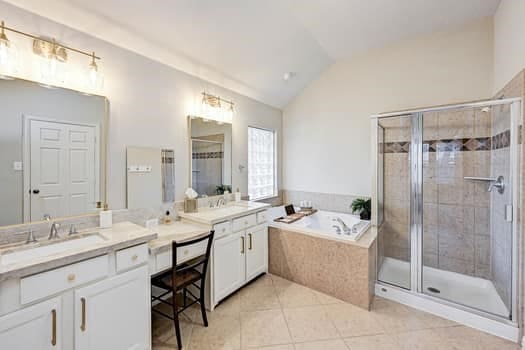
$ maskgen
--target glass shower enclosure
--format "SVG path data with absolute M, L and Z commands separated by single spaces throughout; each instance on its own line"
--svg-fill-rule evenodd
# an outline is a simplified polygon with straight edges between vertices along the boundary
M 374 116 L 377 145 L 376 160 L 376 221 L 378 228 L 378 282 L 425 296 L 481 314 L 513 321 L 516 315 L 517 243 L 517 221 L 519 178 L 521 99 L 506 99 L 385 114 Z

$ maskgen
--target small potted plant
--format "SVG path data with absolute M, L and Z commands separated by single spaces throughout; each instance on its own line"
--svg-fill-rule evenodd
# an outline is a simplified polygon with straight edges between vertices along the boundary
M 219 195 L 224 195 L 226 193 L 231 193 L 231 186 L 222 184 L 217 186 L 216 187 L 216 194 Z
M 363 220 L 370 220 L 371 218 L 371 199 L 367 199 L 359 198 L 353 201 L 351 205 L 352 213 L 356 213 L 360 215 L 360 219 Z

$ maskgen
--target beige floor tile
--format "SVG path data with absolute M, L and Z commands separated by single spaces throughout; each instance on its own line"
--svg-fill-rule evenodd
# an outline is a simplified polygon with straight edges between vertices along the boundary
M 177 344 L 175 333 L 174 323 L 172 320 L 156 315 L 152 315 L 152 341 L 153 349 L 158 350 L 169 349 L 173 349 Z M 187 347 L 192 333 L 193 325 L 188 319 L 188 321 L 181 319 L 180 324 L 182 336 L 183 347 Z
M 291 343 L 291 339 L 285 319 L 281 310 L 270 310 L 246 312 L 242 312 L 240 317 L 241 321 L 242 343 L 243 347 L 259 347 L 272 345 L 287 344 Z
M 283 345 L 267 346 L 263 347 L 247 348 L 245 349 L 254 350 L 295 350 L 295 348 L 293 344 L 286 344 L 288 345 Z
M 209 326 L 205 327 L 201 325 L 194 325 L 190 340 L 189 350 L 202 350 L 217 349 L 226 350 L 236 350 L 241 348 L 240 321 L 238 315 L 234 316 L 214 314 L 209 314 Z
M 386 333 L 393 333 L 420 330 L 432 327 L 424 321 L 420 311 L 412 309 L 400 304 L 390 303 L 385 303 L 381 301 L 372 309 L 372 313 L 377 319 L 379 324 L 382 326 Z
M 401 348 L 393 335 L 375 335 L 373 336 L 369 336 L 357 337 L 345 339 L 345 342 L 350 350 L 401 350 Z
M 265 284 L 260 286 L 254 287 L 251 286 L 242 290 L 239 292 L 240 300 L 240 306 L 242 311 L 262 310 L 273 309 L 279 309 L 281 308 L 278 297 L 277 298 L 277 293 L 273 285 L 266 286 Z
M 314 291 L 308 288 L 294 283 L 288 284 L 276 284 L 276 288 L 280 304 L 283 308 L 304 307 L 302 306 L 320 305 L 320 302 L 316 295 Z
M 319 340 L 332 339 L 340 337 L 337 330 L 329 318 L 323 306 L 310 306 L 306 307 L 283 309 L 284 314 L 293 340 L 295 342 L 305 342 Z
M 349 350 L 345 343 L 342 339 L 335 339 L 333 340 L 328 340 L 312 342 L 304 343 L 295 343 L 295 350 Z
M 241 311 L 240 302 L 240 291 L 239 291 L 220 302 L 216 307 L 213 312 L 208 313 L 210 314 L 231 315 L 236 315 L 238 316 Z
M 442 337 L 438 333 L 430 329 L 422 330 L 406 332 L 402 332 L 395 335 L 396 340 L 402 350 L 437 350 L 446 349 L 447 345 Z
M 324 307 L 328 316 L 338 330 L 340 335 L 345 338 L 349 337 L 380 334 L 386 333 L 384 329 L 378 321 L 377 317 L 373 313 L 349 304 L 335 304 L 333 305 L 328 305 Z

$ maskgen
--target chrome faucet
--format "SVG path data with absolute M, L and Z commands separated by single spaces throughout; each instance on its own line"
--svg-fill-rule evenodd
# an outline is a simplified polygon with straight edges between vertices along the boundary
M 69 235 L 74 235 L 78 233 L 75 224 L 71 224 L 70 227 L 69 231 Z
M 56 222 L 53 222 L 50 229 L 50 233 L 48 237 L 48 240 L 56 239 L 60 238 L 58 234 L 58 230 L 60 226 L 60 224 Z M 49 219 L 48 222 L 50 219 L 49 217 Z
M 341 229 L 340 226 L 336 225 L 332 225 L 332 227 L 336 230 L 336 234 L 341 235 L 342 231 L 341 233 Z
M 222 197 L 218 199 L 217 202 L 216 206 L 219 207 L 222 205 L 225 205 L 225 199 Z
M 351 235 L 352 231 L 344 222 L 341 218 L 338 217 L 332 220 L 340 224 L 342 228 L 344 233 L 347 235 Z
M 17 233 L 18 234 L 27 234 L 27 238 L 25 242 L 25 244 L 29 244 L 37 242 L 37 240 L 34 235 L 34 232 L 31 228 L 29 231 Z

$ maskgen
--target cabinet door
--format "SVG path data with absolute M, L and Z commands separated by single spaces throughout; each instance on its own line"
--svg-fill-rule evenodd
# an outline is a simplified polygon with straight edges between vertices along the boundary
M 50 349 L 55 350 L 61 350 L 61 344 L 62 317 L 61 308 L 61 298 L 54 298 L 54 299 L 43 302 L 9 314 L 4 316 L 0 317 L 0 349 L 13 350 L 46 350 Z
M 145 266 L 80 289 L 75 290 L 75 350 L 137 350 L 150 349 L 151 320 L 150 309 L 150 288 L 148 268 Z
M 245 239 L 245 232 L 238 232 L 215 240 L 214 245 L 213 266 L 214 276 L 213 286 L 214 284 L 214 299 L 216 303 L 243 285 L 245 281 L 245 256 L 246 252 Z
M 267 227 L 254 228 L 253 231 L 248 230 L 246 234 L 247 243 L 246 268 L 246 279 L 250 280 L 262 273 L 268 271 L 268 231 Z

